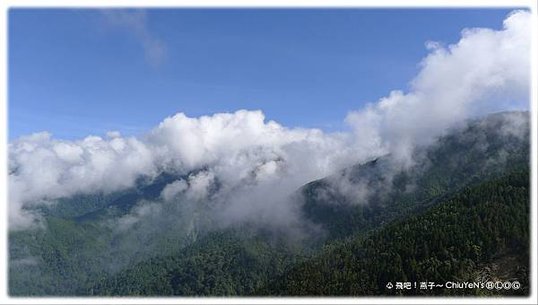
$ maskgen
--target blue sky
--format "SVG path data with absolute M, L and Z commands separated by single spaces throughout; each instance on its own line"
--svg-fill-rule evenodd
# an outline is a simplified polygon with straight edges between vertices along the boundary
M 9 13 L 9 79 L 8 106 L 10 139 L 40 131 L 50 131 L 55 137 L 70 139 L 83 137 L 90 134 L 101 135 L 110 130 L 117 130 L 126 136 L 143 133 L 166 117 L 181 112 L 194 116 L 245 109 L 262 109 L 268 118 L 289 127 L 314 127 L 329 131 L 344 129 L 343 119 L 349 111 L 359 109 L 367 102 L 374 102 L 395 89 L 407 90 L 408 83 L 418 71 L 420 61 L 427 53 L 425 41 L 437 41 L 447 44 L 457 42 L 464 27 L 502 28 L 502 21 L 511 9 L 475 9 L 416 10 L 406 9 L 378 10 L 366 9 L 340 10 L 148 10 L 144 11 L 48 10 L 11 9 Z

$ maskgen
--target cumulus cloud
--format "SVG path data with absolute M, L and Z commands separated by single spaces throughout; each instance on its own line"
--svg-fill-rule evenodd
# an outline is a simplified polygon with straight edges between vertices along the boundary
M 301 129 L 288 129 L 272 121 L 266 122 L 262 112 L 241 110 L 234 113 L 223 113 L 197 118 L 190 118 L 181 113 L 166 119 L 145 136 L 139 139 L 133 137 L 125 138 L 115 132 L 106 138 L 90 136 L 78 141 L 66 141 L 54 139 L 49 133 L 40 133 L 18 139 L 9 145 L 10 161 L 10 199 L 11 221 L 15 224 L 28 217 L 24 208 L 42 204 L 44 199 L 51 200 L 81 193 L 85 194 L 97 192 L 105 193 L 133 187 L 137 179 L 142 176 L 153 178 L 163 171 L 188 175 L 186 180 L 177 181 L 165 187 L 160 196 L 165 200 L 170 200 L 180 193 L 190 200 L 200 201 L 208 197 L 213 186 L 218 181 L 222 192 L 231 192 L 243 184 L 254 184 L 286 177 L 292 189 L 298 187 L 306 180 L 320 178 L 334 170 L 358 161 L 361 157 L 351 147 L 347 137 L 339 134 L 325 134 L 319 130 Z
M 127 31 L 135 37 L 144 49 L 145 57 L 149 64 L 156 66 L 160 65 L 165 60 L 167 47 L 165 43 L 154 35 L 149 29 L 147 13 L 143 10 L 106 9 L 108 10 L 102 10 L 101 12 L 105 25 L 114 28 L 118 28 Z
M 106 140 L 96 136 L 89 136 L 79 141 L 65 141 L 53 139 L 49 133 L 39 133 L 23 137 L 9 144 L 9 162 L 10 220 L 14 225 L 31 223 L 31 219 L 27 217 L 29 212 L 22 209 L 26 205 L 42 204 L 46 200 L 70 196 L 78 193 L 109 192 L 130 187 L 140 175 L 155 175 L 152 153 L 148 147 L 138 139 L 132 138 L 114 138 Z
M 346 119 L 348 123 L 354 126 L 359 140 L 370 139 L 374 143 L 405 160 L 409 158 L 410 149 L 416 144 L 427 144 L 453 124 L 469 117 L 501 110 L 528 109 L 529 92 L 530 54 L 530 13 L 526 11 L 515 11 L 505 19 L 501 30 L 481 28 L 466 29 L 462 31 L 462 37 L 457 43 L 444 47 L 439 43 L 428 42 L 427 47 L 431 53 L 421 61 L 421 70 L 411 83 L 411 90 L 407 93 L 397 90 L 393 91 L 387 96 L 361 110 L 350 113 Z
M 421 70 L 413 80 L 410 92 L 395 91 L 360 110 L 349 113 L 346 120 L 353 128 L 353 133 L 326 133 L 317 129 L 287 128 L 274 121 L 267 121 L 261 111 L 240 110 L 233 113 L 221 113 L 193 118 L 180 113 L 164 119 L 160 124 L 139 138 L 122 136 L 119 132 L 108 132 L 105 138 L 90 136 L 80 140 L 70 141 L 55 139 L 47 132 L 20 138 L 9 144 L 9 206 L 11 228 L 24 228 L 39 218 L 31 207 L 80 193 L 111 192 L 133 187 L 140 176 L 152 178 L 163 172 L 174 173 L 182 177 L 166 185 L 159 196 L 164 203 L 202 202 L 222 225 L 244 221 L 285 224 L 296 224 L 295 208 L 289 194 L 307 182 L 327 176 L 351 165 L 389 153 L 407 162 L 414 145 L 426 145 L 450 127 L 466 118 L 498 110 L 528 107 L 530 29 L 528 12 L 518 11 L 507 17 L 501 30 L 483 29 L 466 29 L 457 43 L 444 47 L 439 43 L 428 43 L 430 54 L 421 62 Z M 145 26 L 145 15 L 130 16 L 113 10 L 115 22 L 133 27 L 142 36 L 149 35 Z M 157 209 L 139 208 L 130 216 L 139 218 Z M 122 220 L 125 227 L 135 224 L 137 219 L 128 217 Z M 361 194 L 354 194 L 359 188 L 352 188 L 354 196 L 360 199 Z

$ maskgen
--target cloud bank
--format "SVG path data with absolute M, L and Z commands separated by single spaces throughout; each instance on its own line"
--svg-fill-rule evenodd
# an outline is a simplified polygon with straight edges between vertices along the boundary
M 407 163 L 414 145 L 427 145 L 449 128 L 467 118 L 501 110 L 528 108 L 530 60 L 530 13 L 516 10 L 506 18 L 502 30 L 484 29 L 465 29 L 458 43 L 444 47 L 437 43 L 426 43 L 430 53 L 422 60 L 419 74 L 412 80 L 410 92 L 394 91 L 376 102 L 348 114 L 346 121 L 352 128 L 353 132 L 327 133 L 317 129 L 288 128 L 273 121 L 267 121 L 261 111 L 242 110 L 193 118 L 180 113 L 165 119 L 142 137 L 124 137 L 117 132 L 109 132 L 105 137 L 91 136 L 75 141 L 56 139 L 45 132 L 22 137 L 9 144 L 9 220 L 11 229 L 26 228 L 40 218 L 31 208 L 40 204 L 53 204 L 54 199 L 80 194 L 113 192 L 134 186 L 138 177 L 155 177 L 163 172 L 173 172 L 187 177 L 169 184 L 162 191 L 160 197 L 165 203 L 181 198 L 212 205 L 224 224 L 244 221 L 271 222 L 294 225 L 294 208 L 288 199 L 291 193 L 305 183 L 328 175 L 346 167 L 390 152 Z M 143 15 L 133 18 L 119 15 L 110 18 L 119 24 L 134 28 L 140 37 L 148 36 Z M 153 208 L 139 208 L 139 215 L 150 213 Z M 124 226 L 136 221 L 126 218 Z
M 530 13 L 525 11 L 514 11 L 504 20 L 502 30 L 498 31 L 485 28 L 466 29 L 462 31 L 460 41 L 445 48 L 439 43 L 428 42 L 426 45 L 431 53 L 421 61 L 421 70 L 411 82 L 411 90 L 407 93 L 397 90 L 393 91 L 387 96 L 361 110 L 349 113 L 345 121 L 353 125 L 360 140 L 367 138 L 405 160 L 409 159 L 409 148 L 416 144 L 427 144 L 449 127 L 469 117 L 502 110 L 528 109 L 530 84 Z

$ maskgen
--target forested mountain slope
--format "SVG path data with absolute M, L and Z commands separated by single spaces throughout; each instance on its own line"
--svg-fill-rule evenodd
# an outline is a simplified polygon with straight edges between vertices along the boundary
M 518 295 L 528 293 L 529 195 L 528 172 L 520 171 L 463 190 L 423 214 L 419 214 L 402 221 L 396 221 L 365 237 L 358 236 L 326 245 L 321 253 L 303 262 L 300 257 L 295 258 L 283 248 L 271 246 L 260 240 L 241 240 L 222 234 L 209 237 L 195 246 L 173 256 L 164 257 L 139 264 L 122 272 L 97 285 L 92 293 L 110 295 L 348 295 L 377 295 L 401 293 L 414 294 L 495 294 L 504 293 Z M 444 284 L 448 281 L 466 281 L 473 282 L 479 280 L 518 280 L 522 285 L 520 289 L 511 291 L 488 291 L 484 289 L 460 290 L 447 289 L 398 291 L 385 289 L 387 282 L 406 281 L 418 282 L 426 281 Z M 482 266 L 502 255 L 515 255 L 516 259 L 511 268 L 511 278 L 480 278 Z M 293 262 L 298 264 L 289 269 Z
M 43 227 L 9 233 L 9 290 L 11 295 L 333 295 L 371 295 L 396 293 L 384 288 L 387 281 L 431 281 L 472 280 L 478 277 L 495 277 L 496 266 L 520 281 L 523 287 L 514 294 L 526 294 L 528 283 L 529 183 L 529 112 L 506 112 L 467 122 L 449 131 L 432 144 L 415 148 L 406 164 L 392 155 L 382 156 L 369 162 L 353 166 L 326 178 L 308 183 L 295 193 L 302 223 L 316 229 L 296 240 L 282 233 L 286 228 L 276 231 L 253 224 L 243 224 L 226 228 L 213 227 L 206 211 L 210 202 L 197 202 L 190 204 L 165 203 L 156 201 L 166 185 L 177 178 L 177 174 L 164 172 L 153 180 L 141 176 L 135 188 L 110 194 L 89 194 L 60 199 L 57 204 L 39 207 L 45 216 Z M 467 294 L 498 293 L 481 290 L 464 291 L 434 290 L 425 294 Z M 144 222 L 133 222 L 143 214 L 150 219 Z M 122 230 L 123 224 L 135 223 Z
M 380 157 L 370 162 L 354 166 L 332 176 L 307 184 L 301 191 L 305 202 L 303 210 L 306 218 L 324 227 L 329 232 L 330 238 L 338 238 L 377 227 L 389 221 L 423 210 L 441 200 L 448 194 L 457 191 L 463 187 L 516 169 L 524 169 L 529 167 L 529 118 L 527 112 L 504 112 L 491 115 L 479 120 L 474 120 L 447 133 L 430 146 L 416 148 L 413 152 L 411 166 L 403 166 L 389 155 Z
M 412 216 L 405 220 L 395 221 L 365 237 L 359 236 L 327 246 L 320 255 L 300 264 L 265 288 L 259 290 L 259 294 L 294 295 L 367 295 L 424 294 L 505 294 L 518 295 L 528 293 L 529 243 L 529 183 L 527 171 L 517 171 L 501 178 L 481 183 L 475 186 L 467 187 L 444 202 L 422 214 Z M 507 291 L 479 289 L 463 290 L 438 289 L 430 290 L 390 290 L 386 288 L 388 282 L 413 282 L 428 281 L 443 285 L 449 281 L 462 282 L 487 281 L 516 280 L 522 284 L 521 289 Z M 496 258 L 510 255 L 517 257 L 510 267 L 510 277 L 481 277 L 482 267 Z

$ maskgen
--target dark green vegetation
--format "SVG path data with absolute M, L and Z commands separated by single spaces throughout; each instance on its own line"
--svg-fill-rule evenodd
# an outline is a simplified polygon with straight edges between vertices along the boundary
M 133 189 L 106 195 L 81 195 L 41 209 L 45 216 L 44 228 L 10 232 L 10 295 L 376 295 L 406 294 L 450 295 L 528 294 L 529 242 L 529 130 L 528 113 L 504 113 L 493 115 L 451 131 L 431 146 L 414 150 L 406 168 L 392 156 L 384 156 L 367 163 L 354 166 L 332 176 L 305 185 L 299 193 L 303 223 L 321 227 L 321 233 L 299 239 L 270 230 L 249 225 L 217 230 L 204 223 L 203 206 L 190 206 L 180 209 L 165 205 L 163 214 L 174 216 L 136 224 L 126 231 L 116 229 L 120 220 L 150 205 L 167 183 L 174 180 L 174 175 L 164 174 L 154 181 L 142 181 Z M 519 280 L 522 289 L 505 291 L 480 289 L 386 290 L 387 281 L 427 281 L 439 283 L 478 280 Z
M 278 242 L 269 244 L 266 240 L 259 237 L 241 238 L 241 232 L 213 233 L 189 247 L 182 250 L 180 254 L 157 258 L 141 263 L 99 283 L 93 288 L 92 293 L 99 295 L 246 295 L 254 293 L 256 289 L 285 271 L 301 258 L 295 253 L 291 252 L 287 245 Z
M 307 184 L 303 190 L 305 201 L 304 209 L 306 217 L 327 228 L 331 237 L 340 238 L 358 232 L 363 232 L 404 216 L 422 211 L 444 199 L 465 186 L 484 181 L 514 170 L 528 169 L 529 163 L 529 128 L 527 124 L 516 134 L 510 133 L 506 123 L 507 117 L 518 120 L 529 120 L 521 113 L 502 113 L 491 115 L 484 120 L 472 122 L 461 129 L 457 129 L 443 137 L 433 146 L 416 149 L 413 154 L 413 165 L 405 170 L 389 156 L 384 156 L 368 163 L 354 166 L 336 175 Z M 357 199 L 353 192 L 347 194 L 341 191 L 342 184 L 355 188 L 360 187 L 367 190 L 366 197 Z
M 528 171 L 518 172 L 462 190 L 446 201 L 422 214 L 413 216 L 405 220 L 392 223 L 365 237 L 356 237 L 327 246 L 322 253 L 311 259 L 298 265 L 265 288 L 259 291 L 263 294 L 292 295 L 379 295 L 399 293 L 416 294 L 472 294 L 481 295 L 490 292 L 484 289 L 462 290 L 437 289 L 433 290 L 388 290 L 385 286 L 388 282 L 405 281 L 417 282 L 427 281 L 445 284 L 448 281 L 473 282 L 480 277 L 482 263 L 491 261 L 495 257 L 513 255 L 519 255 L 517 263 L 512 266 L 512 277 L 519 279 L 525 288 L 509 294 L 528 294 L 529 232 L 528 220 L 529 204 L 529 194 Z M 498 277 L 490 276 L 481 280 L 498 280 Z

